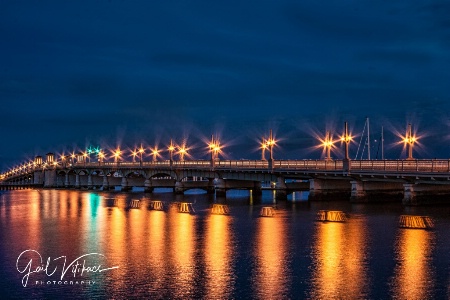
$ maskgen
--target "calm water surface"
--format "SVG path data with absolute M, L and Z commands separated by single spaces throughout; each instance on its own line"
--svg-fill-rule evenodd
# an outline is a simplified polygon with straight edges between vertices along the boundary
M 347 201 L 307 202 L 304 194 L 298 193 L 294 197 L 301 200 L 276 202 L 276 215 L 272 218 L 258 217 L 261 207 L 274 205 L 272 192 L 265 190 L 259 203 L 250 199 L 245 191 L 230 192 L 228 199 L 216 199 L 211 195 L 194 193 L 182 196 L 162 191 L 154 194 L 52 190 L 24 190 L 5 192 L 0 195 L 0 298 L 102 298 L 127 299 L 134 297 L 157 299 L 434 299 L 450 299 L 450 207 L 427 207 L 405 208 L 398 204 L 351 204 Z M 397 226 L 401 214 L 428 215 L 436 222 L 434 230 L 401 229 Z M 341 210 L 350 216 L 346 223 L 324 223 L 315 221 L 317 212 L 324 209 Z M 216 215 L 209 213 L 212 203 L 227 203 L 230 210 L 229 215 Z M 179 213 L 174 202 L 191 202 L 195 212 L 191 214 Z M 150 210 L 150 200 L 162 200 L 166 211 Z M 24 288 L 27 270 L 35 271 L 38 266 L 46 267 L 48 258 L 47 276 L 45 271 L 30 273 Z M 78 273 L 73 271 L 76 262 L 68 269 L 69 264 L 81 255 L 95 253 L 79 259 Z M 92 270 L 80 272 L 83 263 Z M 118 266 L 114 269 L 97 272 L 101 269 Z M 64 265 L 68 270 L 61 280 Z M 26 252 L 18 259 L 24 250 L 36 250 Z M 41 254 L 43 263 L 38 260 Z

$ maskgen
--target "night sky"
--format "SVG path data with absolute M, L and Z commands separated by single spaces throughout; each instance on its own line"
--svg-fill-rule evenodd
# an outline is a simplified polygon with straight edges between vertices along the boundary
M 348 120 L 354 135 L 362 131 L 366 117 L 370 118 L 373 148 L 372 153 L 376 152 L 381 126 L 385 128 L 386 158 L 403 158 L 402 147 L 392 145 L 398 140 L 393 131 L 405 132 L 407 122 L 412 122 L 423 144 L 414 155 L 421 158 L 449 157 L 450 20 L 450 2 L 443 1 L 216 1 L 34 1 L 0 0 L 0 130 L 1 134 L 0 171 L 35 155 L 81 149 L 88 145 L 133 146 L 140 143 L 166 145 L 172 136 L 176 141 L 189 136 L 188 142 L 200 148 L 194 158 L 207 158 L 201 154 L 203 145 L 196 137 L 220 133 L 223 143 L 228 142 L 227 156 L 234 159 L 259 157 L 256 138 L 274 129 L 280 145 L 274 158 L 320 158 L 321 152 L 310 149 L 315 143 L 313 132 L 324 134 L 326 129 L 342 131 L 343 121 Z M 352 157 L 356 152 L 356 143 L 351 150 Z

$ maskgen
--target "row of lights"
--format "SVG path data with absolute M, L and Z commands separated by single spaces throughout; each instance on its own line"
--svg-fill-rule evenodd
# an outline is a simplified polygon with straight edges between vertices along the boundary
M 348 132 L 348 126 L 346 121 L 344 124 L 344 134 L 337 140 L 333 140 L 332 136 L 328 130 L 324 139 L 320 139 L 321 144 L 326 154 L 325 160 L 331 160 L 331 151 L 335 146 L 336 142 L 341 141 L 345 146 L 345 160 L 349 159 L 348 151 L 349 145 L 354 139 Z M 174 154 L 179 156 L 179 161 L 184 161 L 185 156 L 187 156 L 189 149 L 184 141 L 181 145 L 175 145 L 172 139 L 167 148 L 170 161 L 173 161 Z M 273 150 L 277 143 L 273 135 L 272 129 L 270 130 L 269 137 L 263 137 L 260 144 L 261 154 L 261 159 L 266 160 L 265 150 L 270 150 L 270 160 L 273 160 Z M 413 145 L 417 142 L 418 138 L 413 134 L 411 124 L 408 124 L 406 135 L 401 139 L 407 149 L 408 148 L 408 159 L 413 159 L 412 153 Z M 209 150 L 211 154 L 211 160 L 218 159 L 223 147 L 220 143 L 219 138 L 213 135 L 208 145 Z M 0 174 L 0 180 L 17 173 L 41 165 L 35 162 L 30 162 L 14 168 L 5 173 Z M 107 157 L 106 153 L 99 148 L 89 148 L 84 152 L 80 153 L 85 162 L 90 159 L 90 154 L 97 154 L 98 160 L 102 163 Z M 142 146 L 131 151 L 132 162 L 136 162 L 136 156 L 142 163 L 145 150 Z M 115 163 L 119 162 L 122 157 L 123 151 L 118 148 L 113 150 L 110 157 L 114 158 Z M 161 155 L 162 150 L 158 149 L 158 147 L 150 148 L 150 153 L 153 157 L 155 163 Z M 61 155 L 61 161 L 64 162 L 68 159 L 73 163 L 78 156 L 74 153 L 70 155 Z M 44 162 L 41 167 L 45 168 L 51 165 L 55 166 L 59 163 L 55 161 L 50 163 Z
M 348 125 L 346 121 L 344 124 L 344 134 L 337 140 L 333 140 L 333 139 L 329 131 L 326 132 L 325 138 L 321 140 L 321 145 L 326 153 L 325 160 L 331 160 L 331 151 L 335 146 L 334 144 L 340 140 L 345 146 L 345 160 L 349 160 L 349 144 L 353 141 L 353 137 L 348 133 Z M 407 150 L 408 154 L 407 160 L 413 159 L 413 150 L 414 144 L 418 141 L 418 137 L 415 136 L 412 131 L 412 125 L 408 124 L 405 136 L 401 136 L 401 142 Z

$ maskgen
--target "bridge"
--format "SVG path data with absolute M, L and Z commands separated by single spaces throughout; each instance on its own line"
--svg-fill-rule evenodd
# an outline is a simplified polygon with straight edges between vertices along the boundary
M 202 189 L 217 196 L 226 196 L 226 191 L 234 189 L 243 189 L 250 190 L 253 196 L 260 196 L 264 188 L 274 190 L 277 199 L 286 199 L 288 194 L 297 191 L 309 191 L 309 200 L 316 201 L 335 199 L 348 199 L 354 202 L 367 202 L 398 201 L 406 205 L 450 203 L 450 160 L 434 159 L 419 160 L 415 159 L 397 160 L 352 160 L 348 159 L 336 160 L 273 160 L 220 160 L 212 155 L 211 160 L 188 160 L 176 161 L 172 159 L 160 161 L 123 161 L 107 162 L 103 161 L 91 162 L 86 159 L 86 155 L 80 155 L 74 159 L 61 158 L 58 162 L 53 153 L 47 153 L 45 160 L 40 156 L 35 157 L 34 162 L 25 164 L 2 175 L 0 182 L 0 190 L 28 188 L 67 188 L 108 190 L 120 186 L 121 190 L 127 191 L 135 187 L 143 187 L 146 192 L 153 192 L 155 188 L 172 188 L 175 193 L 181 193 L 190 189 Z

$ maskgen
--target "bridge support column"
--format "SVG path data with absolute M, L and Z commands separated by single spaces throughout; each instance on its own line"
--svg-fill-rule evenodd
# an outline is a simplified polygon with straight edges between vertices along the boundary
M 56 186 L 56 170 L 54 169 L 44 170 L 44 187 L 49 188 L 57 187 Z
M 355 181 L 350 181 L 351 185 L 351 195 L 350 200 L 353 202 L 389 202 L 387 201 L 399 202 L 402 198 L 403 186 L 403 182 L 398 182 L 390 181 L 392 182 L 376 181 L 363 181 L 353 180 Z
M 151 179 L 147 178 L 144 183 L 144 191 L 148 193 L 152 193 L 153 191 L 152 183 Z
M 350 181 L 351 185 L 351 201 L 356 202 L 365 202 L 365 201 L 367 198 L 366 191 L 365 193 L 363 182 L 354 180 L 355 181 Z
M 351 185 L 348 180 L 344 180 L 329 178 L 331 179 L 315 178 L 310 180 L 310 190 L 308 200 L 312 201 L 335 200 L 349 199 L 351 194 Z
M 424 205 L 437 204 L 450 204 L 450 184 L 446 184 L 420 183 L 421 184 L 403 183 L 404 191 L 403 199 L 402 204 L 409 206 Z
M 253 188 L 251 190 L 252 196 L 255 197 L 261 197 L 262 195 L 262 187 L 261 182 L 257 181 L 254 181 L 253 184 Z
M 281 176 L 277 178 L 276 187 L 276 191 L 275 196 L 276 200 L 287 200 L 287 188 L 284 177 Z
M 90 174 L 89 173 L 88 178 L 87 185 L 88 189 L 93 189 L 93 184 L 92 175 Z
M 110 188 L 107 175 L 105 174 L 103 177 L 102 186 L 102 190 L 109 190 Z
M 67 189 L 70 185 L 69 179 L 69 175 L 67 172 L 65 175 L 64 185 Z
M 223 179 L 217 178 L 214 180 L 215 184 L 215 191 L 216 197 L 226 197 L 226 189 L 225 180 Z
M 41 185 L 43 183 L 42 176 L 42 171 L 38 170 L 40 171 L 34 171 L 33 178 L 33 184 L 37 185 Z
M 208 181 L 207 193 L 210 194 L 214 194 L 215 191 L 214 180 L 213 178 L 209 178 Z
M 175 194 L 182 194 L 184 193 L 184 189 L 183 184 L 181 181 L 177 180 L 175 183 L 174 190 Z
M 122 177 L 121 186 L 121 190 L 123 191 L 127 191 L 131 190 L 131 187 L 128 186 L 128 181 L 126 177 Z
M 80 189 L 81 187 L 80 179 L 80 175 L 78 174 L 76 174 L 75 179 L 75 187 L 76 189 Z

